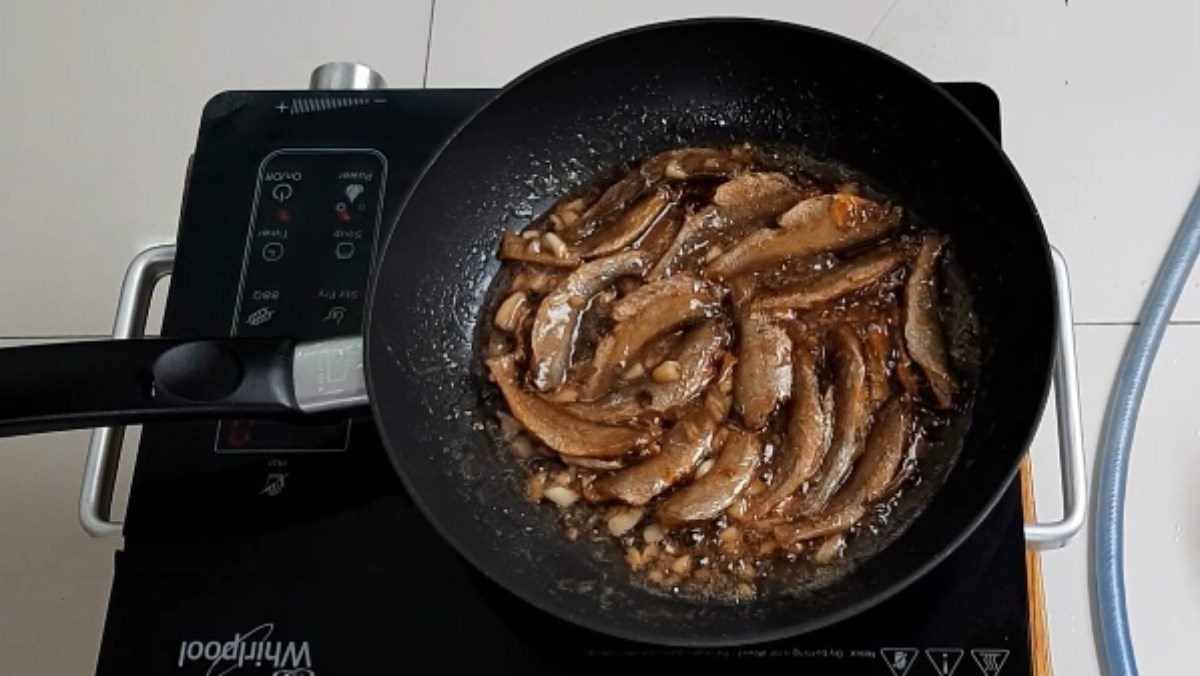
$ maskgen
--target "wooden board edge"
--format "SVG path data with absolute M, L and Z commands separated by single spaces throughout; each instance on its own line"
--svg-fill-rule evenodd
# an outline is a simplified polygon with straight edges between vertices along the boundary
M 1026 551 L 1027 587 L 1027 595 L 1030 612 L 1030 646 L 1032 665 L 1032 673 L 1036 676 L 1052 676 L 1053 672 L 1051 662 L 1048 621 L 1044 591 L 1040 552 L 1032 546 L 1027 546 Z M 1026 523 L 1037 519 L 1034 501 L 1031 460 L 1027 454 L 1022 460 L 1019 471 L 1021 486 L 1023 512 Z

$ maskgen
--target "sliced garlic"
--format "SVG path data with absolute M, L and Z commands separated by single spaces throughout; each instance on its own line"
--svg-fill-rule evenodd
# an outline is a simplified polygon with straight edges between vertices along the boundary
M 620 536 L 626 533 L 634 527 L 640 521 L 644 514 L 644 509 L 637 507 L 629 507 L 625 508 L 618 508 L 612 511 L 607 520 L 607 526 L 609 533 L 615 536 Z
M 565 258 L 569 257 L 570 253 L 569 249 L 566 244 L 559 236 L 552 232 L 547 232 L 542 236 L 541 240 L 544 246 L 550 250 L 557 258 Z
M 633 570 L 639 570 L 644 564 L 641 553 L 636 547 L 631 547 L 626 550 L 625 559 Z
M 627 369 L 622 376 L 624 380 L 634 380 L 640 378 L 645 374 L 645 370 L 641 362 L 636 362 L 635 364 Z
M 686 179 L 689 175 L 677 161 L 671 161 L 666 165 L 664 172 L 664 176 L 671 179 Z
M 528 300 L 524 292 L 517 291 L 506 298 L 499 307 L 494 318 L 494 322 L 497 327 L 508 332 L 515 332 L 524 318 L 529 312 Z
M 683 575 L 691 571 L 692 565 L 692 557 L 686 554 L 676 558 L 670 567 L 672 571 L 678 574 Z
M 579 494 L 575 491 L 564 486 L 552 486 L 544 491 L 544 497 L 555 503 L 558 507 L 563 508 L 569 507 L 579 499 Z
M 680 379 L 682 374 L 680 365 L 677 361 L 669 360 L 661 363 L 653 370 L 651 376 L 654 381 L 660 383 L 665 383 L 676 382 Z
M 665 533 L 662 527 L 657 524 L 649 524 L 643 531 L 643 540 L 647 543 L 658 543 L 665 537 Z

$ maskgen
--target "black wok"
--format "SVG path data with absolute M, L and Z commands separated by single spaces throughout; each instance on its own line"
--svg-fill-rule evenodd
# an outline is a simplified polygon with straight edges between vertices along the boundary
M 291 415 L 362 404 L 367 398 L 392 460 L 413 498 L 446 539 L 486 575 L 535 606 L 587 628 L 635 640 L 676 645 L 729 645 L 784 637 L 835 622 L 885 599 L 935 565 L 969 534 L 1007 486 L 1040 416 L 1051 379 L 1055 300 L 1049 249 L 1035 208 L 1006 156 L 973 118 L 925 77 L 873 49 L 820 31 L 764 21 L 707 20 L 663 24 L 603 38 L 554 58 L 506 87 L 449 140 L 412 189 L 379 260 L 369 302 L 363 367 L 357 340 L 307 348 L 299 357 L 290 339 L 122 341 L 0 350 L 0 431 L 8 434 L 182 416 Z M 983 359 L 972 416 L 947 430 L 924 462 L 925 483 L 901 505 L 896 527 L 877 538 L 859 538 L 847 553 L 855 569 L 819 588 L 769 589 L 761 599 L 739 605 L 704 603 L 652 593 L 635 584 L 618 555 L 567 541 L 554 525 L 550 507 L 527 504 L 488 432 L 487 385 L 478 356 L 479 322 L 498 263 L 493 256 L 502 226 L 516 229 L 570 188 L 629 161 L 672 146 L 747 141 L 785 142 L 861 171 L 936 228 L 951 235 L 983 328 Z

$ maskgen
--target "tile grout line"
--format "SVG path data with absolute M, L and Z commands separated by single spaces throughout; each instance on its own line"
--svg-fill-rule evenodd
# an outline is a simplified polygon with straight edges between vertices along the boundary
M 110 334 L 96 334 L 87 333 L 83 334 L 19 335 L 0 335 L 0 341 L 27 340 L 67 340 L 100 339 L 110 338 Z M 1089 320 L 1074 322 L 1074 326 L 1093 327 L 1130 327 L 1139 325 L 1140 321 Z M 1200 319 L 1183 319 L 1181 320 L 1171 320 L 1168 326 L 1200 326 Z
M 31 336 L 27 335 L 19 336 L 0 336 L 0 341 L 68 341 L 108 339 L 112 337 L 110 334 L 74 334 L 72 335 L 41 335 Z
M 1140 325 L 1140 321 L 1075 321 L 1074 326 L 1085 326 L 1110 327 L 1126 326 L 1130 327 Z M 1190 319 L 1172 320 L 1168 322 L 1168 326 L 1200 326 L 1200 320 Z
M 65 341 L 95 339 L 107 339 L 112 337 L 107 334 L 71 334 L 67 335 L 0 335 L 0 341 Z M 1139 321 L 1116 321 L 1099 320 L 1095 321 L 1075 321 L 1073 326 L 1080 327 L 1131 327 L 1139 325 Z M 1184 320 L 1171 320 L 1167 326 L 1200 326 L 1200 319 L 1188 319 Z
M 422 88 L 428 88 L 428 78 L 431 54 L 431 50 L 434 18 L 436 9 L 436 0 L 430 0 L 429 24 L 428 26 L 426 47 L 424 64 L 422 82 Z
M 23 342 L 32 345 L 38 345 L 38 343 L 51 342 L 76 342 L 88 340 L 111 340 L 113 336 L 108 334 L 98 335 L 86 334 L 84 335 L 62 336 L 0 336 L 0 343 Z M 15 348 L 20 346 L 6 346 Z
M 1102 320 L 1098 321 L 1075 321 L 1073 326 L 1100 327 L 1135 326 L 1139 322 L 1133 321 L 1111 321 Z

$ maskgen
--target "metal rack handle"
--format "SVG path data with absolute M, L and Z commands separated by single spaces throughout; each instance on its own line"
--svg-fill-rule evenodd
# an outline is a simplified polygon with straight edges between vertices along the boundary
M 1084 523 L 1087 500 L 1086 471 L 1079 397 L 1072 306 L 1068 269 L 1061 253 L 1052 247 L 1051 252 L 1056 286 L 1058 334 L 1053 378 L 1058 426 L 1064 516 L 1054 522 L 1035 522 L 1024 525 L 1027 542 L 1038 548 L 1062 547 L 1080 531 Z M 91 436 L 80 497 L 80 518 L 83 528 L 94 538 L 120 534 L 122 523 L 111 519 L 112 498 L 125 429 L 121 427 L 96 428 Z M 174 245 L 160 245 L 143 250 L 131 261 L 123 281 L 113 332 L 114 339 L 140 338 L 144 333 L 151 298 L 158 281 L 172 273 L 176 250 Z
M 1056 248 L 1051 247 L 1051 253 L 1057 298 L 1057 340 L 1053 380 L 1057 419 L 1061 482 L 1063 499 L 1063 518 L 1050 522 L 1033 522 L 1025 525 L 1026 541 L 1038 549 L 1061 548 L 1078 533 L 1084 525 L 1087 500 L 1086 468 L 1079 393 L 1072 303 L 1068 271 L 1065 258 Z
M 123 523 L 111 519 L 113 494 L 125 431 L 124 427 L 95 428 L 91 435 L 82 484 L 79 507 L 80 521 L 85 531 L 95 538 L 121 534 Z M 112 336 L 116 339 L 138 338 L 144 335 L 153 291 L 160 280 L 173 272 L 176 249 L 174 245 L 160 245 L 145 249 L 132 260 L 125 274 L 119 298 Z

